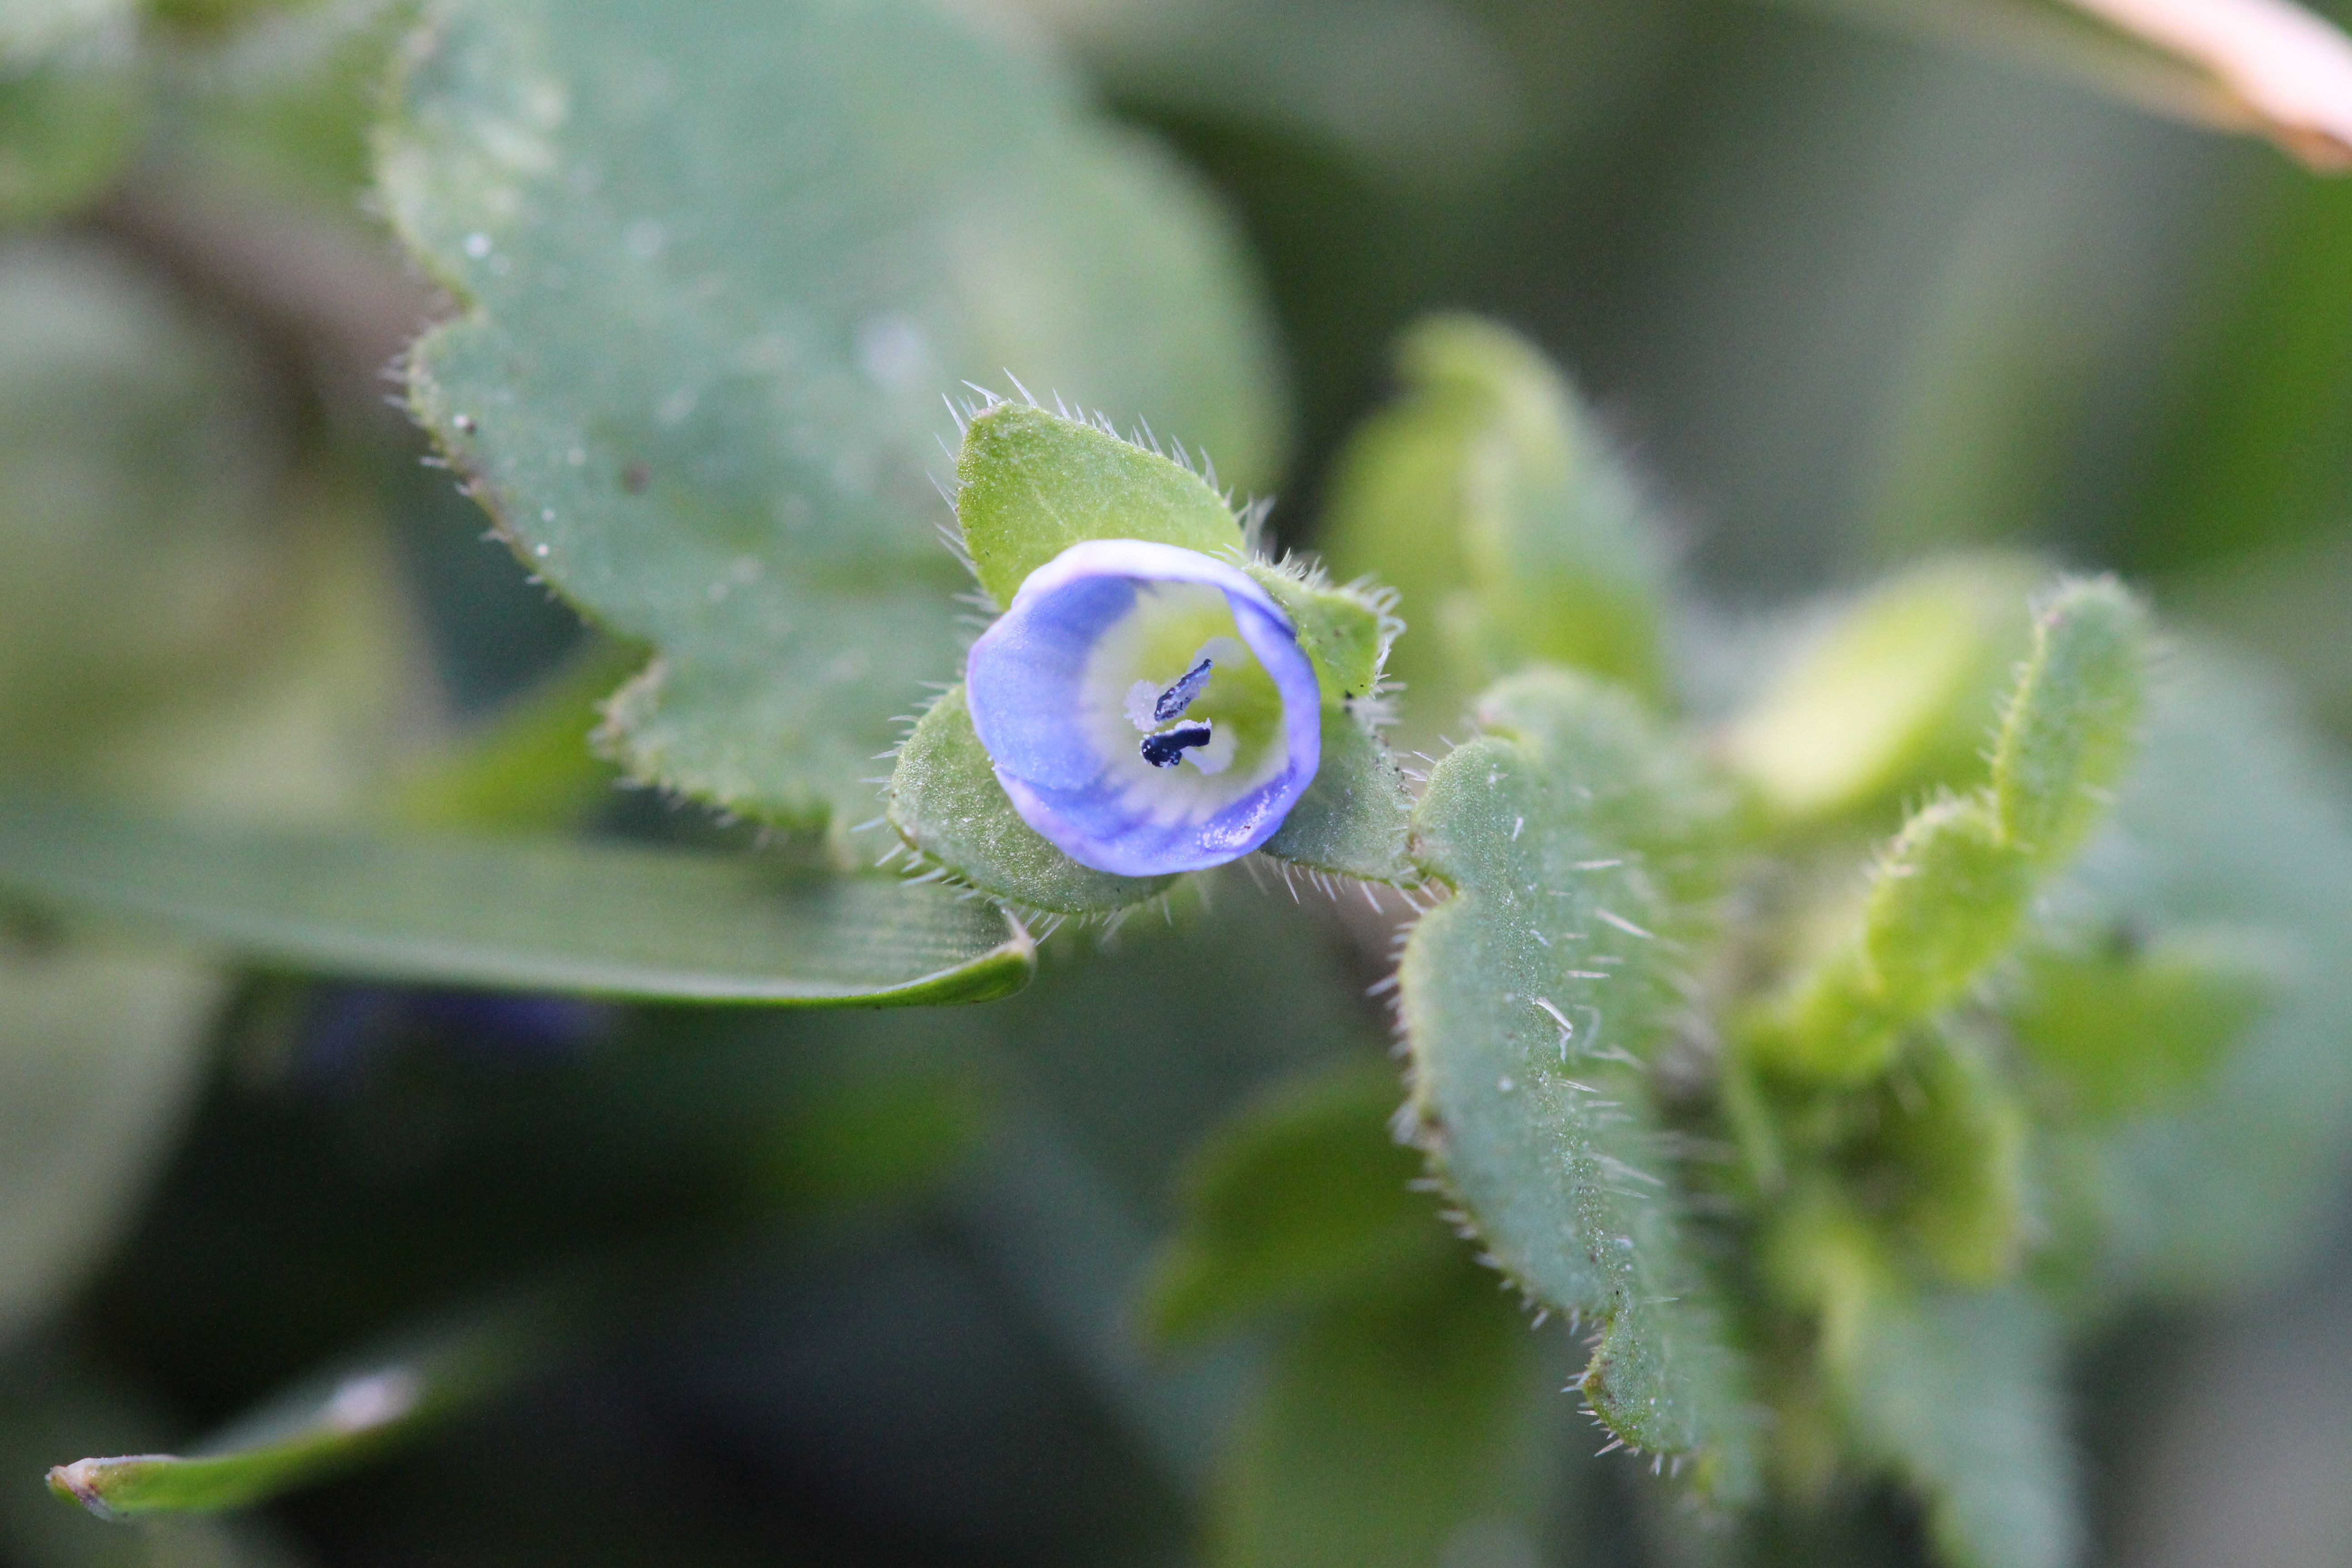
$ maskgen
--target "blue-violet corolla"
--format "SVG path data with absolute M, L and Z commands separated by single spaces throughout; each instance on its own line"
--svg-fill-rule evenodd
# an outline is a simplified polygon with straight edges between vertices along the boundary
M 1281 607 L 1237 566 L 1179 546 L 1131 540 L 1094 540 L 1075 544 L 1025 579 L 1007 610 L 972 646 L 967 668 L 967 698 L 975 730 L 1020 816 L 1072 858 L 1099 870 L 1144 877 L 1202 868 L 1243 857 L 1270 837 L 1312 780 L 1319 762 L 1320 699 L 1316 675 Z

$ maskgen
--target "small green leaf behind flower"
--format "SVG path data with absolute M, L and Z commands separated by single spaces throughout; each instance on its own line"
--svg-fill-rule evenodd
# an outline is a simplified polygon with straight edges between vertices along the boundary
M 1537 661 L 1588 669 L 1658 697 L 1666 684 L 1663 641 L 1668 552 L 1639 489 L 1558 370 L 1517 333 L 1475 317 L 1451 315 L 1423 321 L 1405 336 L 1397 352 L 1405 396 L 1361 427 L 1339 459 L 1321 543 L 1339 571 L 1370 574 L 1404 588 L 1400 612 L 1420 631 L 1397 659 L 1414 733 L 1433 733 L 1452 724 L 1474 693 L 1493 679 Z

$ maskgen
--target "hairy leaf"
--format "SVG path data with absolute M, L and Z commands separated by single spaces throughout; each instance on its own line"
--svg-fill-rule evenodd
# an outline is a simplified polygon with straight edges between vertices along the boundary
M 1860 915 L 1841 941 L 1751 1020 L 1748 1043 L 1770 1063 L 1792 1075 L 1856 1083 L 1885 1070 L 1908 1028 L 1958 1001 L 2017 940 L 2039 883 L 2068 859 L 2097 821 L 2133 752 L 2147 652 L 2145 612 L 2118 585 L 2103 580 L 2063 584 L 2036 614 L 2032 651 L 2005 710 L 1990 788 L 1968 796 L 1934 801 L 1907 821 L 1874 867 Z
M 944 393 L 1005 374 L 1213 448 L 1244 482 L 1267 472 L 1278 421 L 1263 322 L 1228 235 L 1194 184 L 1150 151 L 1095 122 L 1062 73 L 946 7 L 904 0 L 786 8 L 728 0 L 672 13 L 617 0 L 567 5 L 441 0 L 409 48 L 381 146 L 385 204 L 408 247 L 468 308 L 418 344 L 410 361 L 412 403 L 531 568 L 614 630 L 654 645 L 659 659 L 612 708 L 609 743 L 635 773 L 763 818 L 845 827 L 871 815 L 873 763 L 926 682 L 955 672 L 959 569 L 937 539 Z
M 1413 1110 L 1433 1163 L 1497 1262 L 1537 1301 L 1607 1325 L 1582 1388 L 1601 1417 L 1629 1446 L 1700 1460 L 1702 1482 L 1731 1497 L 1752 1485 L 1755 1459 L 1743 1367 L 1725 1342 L 1705 1279 L 1684 1250 L 1647 1100 L 1646 1063 L 1660 1051 L 1682 1005 L 1683 968 L 1707 928 L 1705 901 L 1719 882 L 1725 795 L 1690 756 L 1644 721 L 1632 698 L 1554 670 L 1504 681 L 1480 707 L 1486 733 L 1441 763 L 1414 816 L 1422 864 L 1456 891 L 1423 919 L 1406 946 L 1401 973 L 1402 1011 L 1414 1069 Z
M 2068 858 L 2100 819 L 2136 753 L 2150 633 L 2146 607 L 2117 583 L 2108 578 L 2067 584 L 2037 607 L 2032 648 L 2004 717 L 1991 764 L 1993 797 L 2002 837 L 2026 856 L 2046 865 Z

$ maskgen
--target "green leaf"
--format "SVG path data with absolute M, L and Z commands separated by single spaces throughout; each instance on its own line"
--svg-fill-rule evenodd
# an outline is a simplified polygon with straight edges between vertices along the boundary
M 1893 1058 L 1906 1030 L 1960 999 L 2016 942 L 2041 879 L 2069 859 L 2102 816 L 2136 746 L 2146 656 L 2146 613 L 2117 584 L 2104 581 L 2063 584 L 2037 614 L 2031 653 L 2007 704 L 1988 791 L 1933 802 L 1912 816 L 1874 868 L 1860 917 L 1839 942 L 1750 1020 L 1747 1043 L 1774 1066 L 1793 1075 L 1852 1083 L 1875 1077 Z
M 1195 184 L 1144 146 L 1099 124 L 1052 62 L 942 7 L 904 0 L 778 9 L 753 0 L 721 0 L 671 15 L 624 1 L 443 0 L 409 48 L 380 146 L 386 208 L 414 255 L 467 301 L 468 313 L 426 335 L 411 356 L 411 401 L 531 568 L 613 630 L 655 646 L 658 661 L 613 705 L 608 741 L 633 772 L 751 816 L 842 829 L 872 815 L 871 765 L 928 681 L 951 678 L 959 663 L 958 566 L 937 540 L 943 393 L 1005 374 L 1213 449 L 1244 482 L 1268 472 L 1279 421 L 1265 329 L 1229 233 Z
M 1662 1049 L 1684 1005 L 1684 970 L 1708 925 L 1703 912 L 1723 873 L 1722 825 L 1730 802 L 1693 756 L 1646 722 L 1633 698 L 1560 671 L 1536 671 L 1503 683 L 1480 706 L 1486 734 L 1441 762 L 1414 816 L 1423 868 L 1456 891 L 1423 919 L 1405 948 L 1401 973 L 1402 1012 L 1414 1069 L 1413 1112 L 1435 1168 L 1498 1263 L 1531 1297 L 1553 1309 L 1605 1321 L 1605 1336 L 1582 1384 L 1597 1413 L 1632 1447 L 1699 1459 L 1702 1484 L 1733 1498 L 1752 1487 L 1756 1461 L 1742 1366 L 1723 1341 L 1706 1282 L 1684 1251 L 1648 1101 L 1645 1064 Z
M 571 991 L 613 996 L 811 1005 L 940 1004 L 995 998 L 1025 984 L 1034 964 L 1029 936 L 1000 911 L 941 889 L 882 879 L 798 876 L 754 859 L 574 842 L 396 837 L 367 833 L 226 828 L 140 816 L 17 795 L 0 800 L 0 890 L 37 909 L 130 923 L 266 963 L 414 983 Z
M 1276 1351 L 1270 1382 L 1244 1412 L 1223 1455 L 1210 1506 L 1208 1562 L 1221 1568 L 1418 1568 L 1451 1561 L 1537 1561 L 1529 1518 L 1538 1511 L 1535 1465 L 1542 1391 L 1526 1321 L 1485 1272 L 1459 1259 L 1445 1259 L 1364 1295 L 1324 1308 Z
M 2023 852 L 2044 865 L 2068 858 L 2103 816 L 2137 751 L 2150 631 L 2146 607 L 2111 577 L 2064 584 L 2036 609 L 2032 648 L 2004 717 L 1993 759 L 1993 795 L 2002 835 Z
M 2230 928 L 2181 928 L 2141 937 L 2126 924 L 2102 933 L 2104 942 L 2039 944 L 2026 953 L 2015 996 L 2003 1010 L 2015 1040 L 2035 1068 L 2054 1081 L 2070 1116 L 2105 1119 L 2162 1108 L 2184 1100 L 2250 1032 L 2292 982 L 2294 965 L 2274 942 Z
M 1906 1028 L 1958 999 L 1991 963 L 2007 952 L 2022 927 L 2033 885 L 2031 865 L 2002 838 L 1987 801 L 1976 798 L 1937 800 L 1912 816 L 1874 868 L 1860 918 L 1843 943 L 1759 1019 L 1749 1042 L 1772 1066 L 1790 1074 L 1851 1083 L 1874 1078 L 1892 1060 Z
M 1104 539 L 1139 539 L 1231 559 L 1244 549 L 1243 528 L 1223 498 L 1192 469 L 1095 426 L 1032 406 L 1000 402 L 971 416 L 957 461 L 956 511 L 963 543 L 981 587 L 1001 606 L 1007 605 L 1028 575 L 1077 542 Z
M 2029 1219 L 2026 1173 L 2027 1124 L 2024 1108 L 1980 1048 L 1948 1033 L 1935 1033 L 1905 1060 L 1905 1082 L 1885 1089 L 1875 1146 L 1896 1174 L 1892 1216 L 1902 1232 L 1943 1278 L 1964 1287 L 1989 1287 L 2013 1274 L 2023 1258 Z
M 1182 1226 L 1160 1255 L 1145 1287 L 1144 1322 L 1150 1336 L 1163 1343 L 1197 1341 L 1232 1329 L 1269 1309 L 1303 1305 L 1376 1286 L 1404 1269 L 1458 1251 L 1429 1197 L 1412 1190 L 1423 1160 L 1389 1129 L 1402 1092 L 1392 1066 L 1368 1062 L 1328 1068 L 1277 1085 L 1215 1131 L 1192 1154 L 1184 1177 Z
M 2260 999 L 2230 1038 L 2188 1042 L 2187 1056 L 2211 1053 L 2211 1064 L 2186 1090 L 2121 1121 L 2084 1128 L 2068 1143 L 2070 1220 L 2086 1263 L 2082 1281 L 2095 1307 L 2152 1289 L 2171 1298 L 2240 1297 L 2308 1259 L 2338 1194 L 2352 1135 L 2352 1064 L 2344 1021 L 2352 1016 L 2352 813 L 2339 757 L 2304 734 L 2297 703 L 2271 679 L 2192 647 L 2168 651 L 2149 703 L 2144 754 L 2120 793 L 2113 826 L 2046 895 L 2042 942 L 2067 951 L 2173 954 L 2262 980 Z M 2137 1073 L 2140 1049 L 2158 1087 L 2179 1070 L 2162 1034 L 2134 1041 L 2116 1070 Z M 2120 1021 L 2139 1005 L 2126 987 L 2104 1003 Z M 2228 1010 L 2201 1003 L 2210 1029 Z M 2029 986 L 2042 971 L 2030 958 L 2022 978 Z
M 476 732 L 402 780 L 394 793 L 393 807 L 403 822 L 426 828 L 550 832 L 577 826 L 613 797 L 614 772 L 588 744 L 600 720 L 601 699 L 637 661 L 638 656 L 608 639 L 595 639 L 555 671 L 501 708 Z
M 1449 726 L 1471 694 L 1494 677 L 1540 660 L 1588 668 L 1656 693 L 1664 684 L 1661 624 L 1665 554 L 1637 491 L 1562 377 L 1532 345 L 1499 326 L 1468 316 L 1438 316 L 1412 328 L 1398 349 L 1405 398 L 1368 423 L 1351 440 L 1337 468 L 1321 542 L 1336 569 L 1402 585 L 1401 612 L 1423 635 L 1402 645 L 1394 672 L 1405 683 L 1417 731 Z
M 1860 1231 L 1835 1223 L 1813 1235 L 1811 1264 L 1822 1317 L 1822 1358 L 1850 1437 L 1863 1452 L 1923 1496 L 1937 1552 L 1949 1568 L 2068 1568 L 2081 1558 L 2084 1534 L 2067 1429 L 2063 1342 L 2051 1313 L 2022 1289 L 1916 1291 L 1903 1284 Z
M 1345 708 L 1326 707 L 1321 719 L 1321 756 L 1316 777 L 1263 849 L 1265 854 L 1314 870 L 1398 885 L 1416 884 L 1421 878 L 1409 855 L 1412 803 L 1395 758 L 1380 737 Z
M 1982 776 L 1981 751 L 2000 698 L 2028 646 L 2026 600 L 2041 574 L 2020 558 L 1988 556 L 1935 563 L 1902 575 L 1842 608 L 1807 637 L 1725 736 L 1727 757 L 1784 822 L 1811 822 L 1860 812 L 1925 787 L 1969 784 Z
M 148 1454 L 84 1458 L 48 1470 L 51 1492 L 104 1520 L 154 1514 L 214 1512 L 248 1507 L 362 1462 L 432 1426 L 496 1397 L 552 1366 L 578 1345 L 603 1307 L 577 1283 L 546 1286 L 413 1331 L 396 1343 L 290 1391 L 199 1444 L 192 1455 Z
M 887 795 L 887 819 L 904 841 L 922 857 L 983 892 L 1029 910 L 1070 915 L 1108 914 L 1160 894 L 1174 883 L 1175 877 L 1131 878 L 1097 870 L 1071 859 L 1023 820 L 1005 794 L 972 726 L 962 687 L 948 690 L 923 716 L 898 751 Z

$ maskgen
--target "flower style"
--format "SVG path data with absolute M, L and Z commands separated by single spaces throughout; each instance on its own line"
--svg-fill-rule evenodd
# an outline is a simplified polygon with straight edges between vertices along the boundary
M 974 728 L 1021 818 L 1071 858 L 1097 870 L 1150 877 L 1220 865 L 1251 852 L 1271 837 L 1312 780 L 1320 760 L 1320 697 L 1316 675 L 1281 607 L 1238 567 L 1180 546 L 1130 540 L 1094 540 L 1075 544 L 1025 579 L 1007 610 L 971 647 L 967 668 L 967 698 Z

